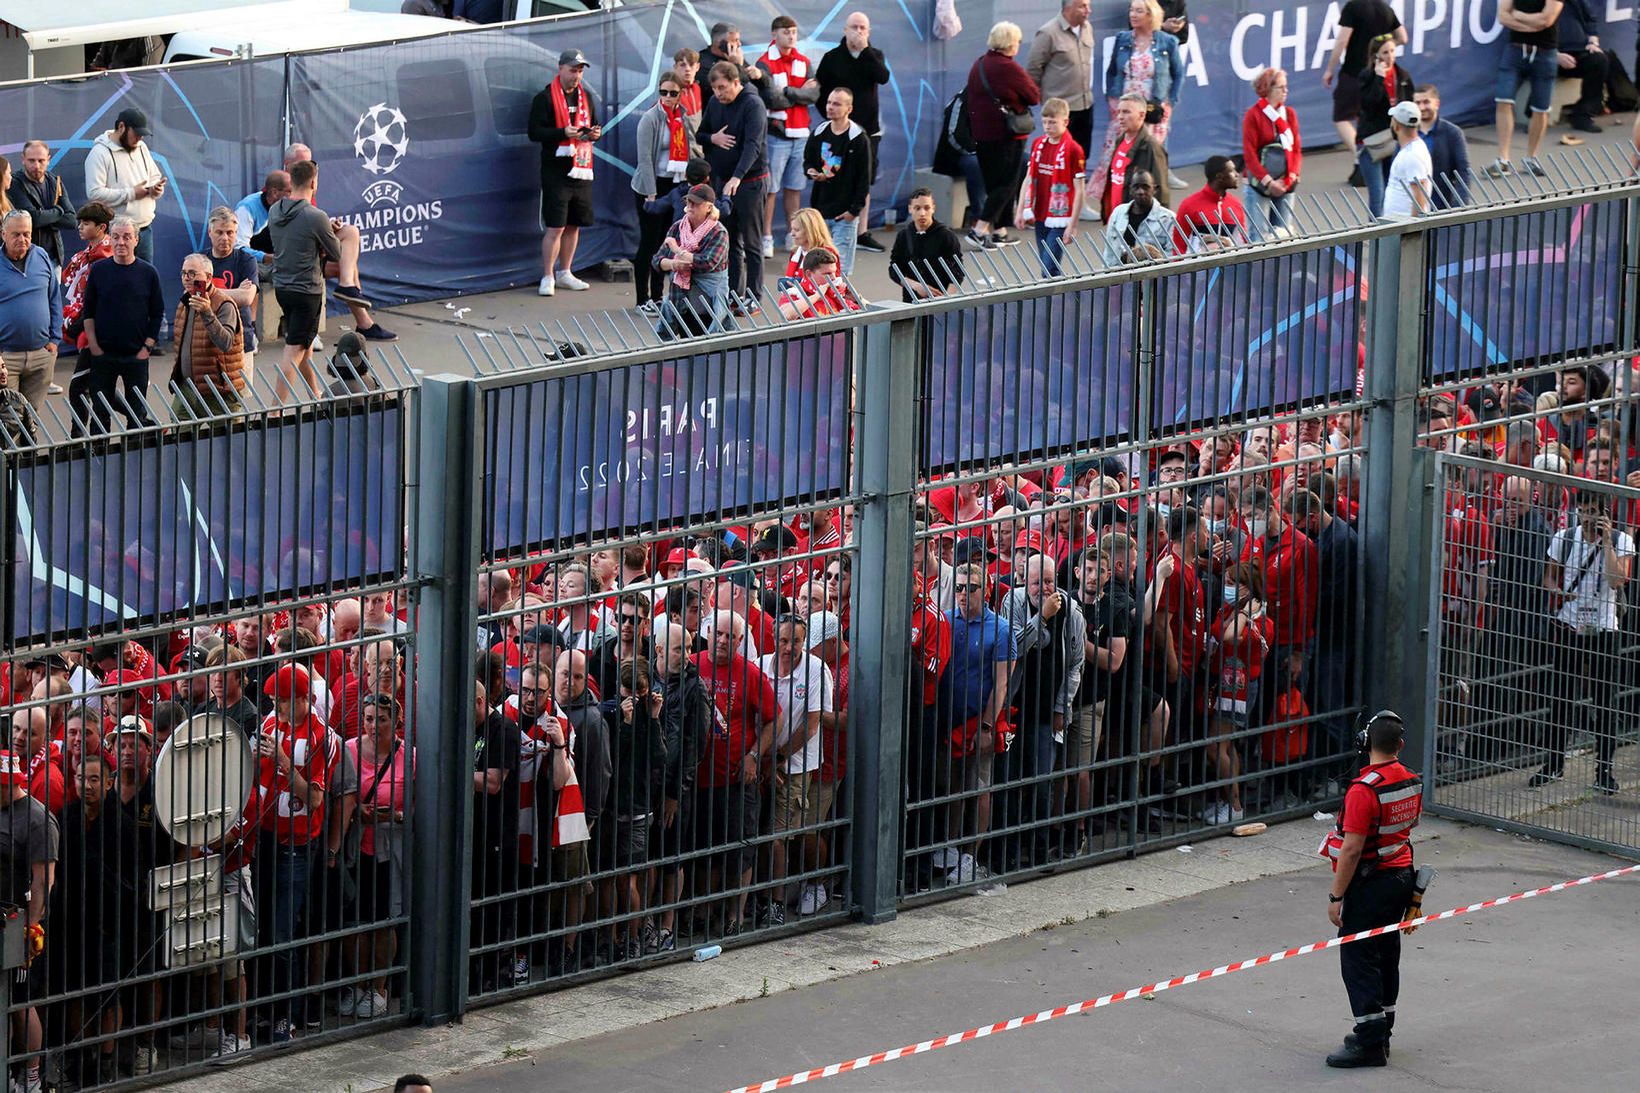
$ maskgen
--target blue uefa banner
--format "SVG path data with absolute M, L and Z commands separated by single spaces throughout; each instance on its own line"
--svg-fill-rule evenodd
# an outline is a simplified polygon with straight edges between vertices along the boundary
M 843 490 L 849 482 L 851 359 L 848 332 L 523 383 L 485 393 L 487 548 L 501 555 L 570 537 L 595 536 L 614 529 L 659 528 L 788 501 L 823 498 Z
M 321 585 L 345 586 L 397 571 L 402 547 L 403 411 L 397 400 L 259 427 L 170 436 L 91 455 L 74 446 L 44 455 L 20 454 L 14 460 L 12 583 L 9 644 L 150 623 L 175 615 L 216 611 L 249 598 L 281 599 Z
M 1354 395 L 1360 358 L 1361 292 L 1357 274 L 1362 253 L 1357 245 L 1289 254 L 1202 269 L 1164 279 L 1160 287 L 1152 426 L 1159 431 L 1176 431 L 1204 421 L 1227 417 L 1242 418 L 1304 403 Z
M 1427 245 L 1430 291 L 1427 343 L 1431 354 L 1425 366 L 1432 379 L 1445 380 L 1479 374 L 1504 364 L 1598 353 L 1616 344 L 1622 243 L 1626 233 L 1626 203 L 1602 202 L 1439 229 L 1431 233 Z
M 1088 446 L 1128 433 L 1134 415 L 1133 335 L 1137 295 L 1130 284 L 940 314 L 931 318 L 925 466 L 931 474 L 963 465 Z
M 0 116 L 7 119 L 6 134 L 0 138 L 0 154 L 11 159 L 14 171 L 21 171 L 21 149 L 26 140 L 46 140 L 51 152 L 48 169 L 62 179 L 68 199 L 76 208 L 85 201 L 84 159 L 92 145 L 122 110 L 135 106 L 147 113 L 153 132 L 146 141 L 157 165 L 169 181 L 154 220 L 155 259 L 172 313 L 182 291 L 176 274 L 187 253 L 207 248 L 206 221 L 211 207 L 233 204 L 260 184 L 263 173 L 279 164 L 283 140 L 284 58 L 159 69 L 117 71 L 94 77 L 0 86 Z M 81 248 L 72 225 L 61 235 L 68 255 Z

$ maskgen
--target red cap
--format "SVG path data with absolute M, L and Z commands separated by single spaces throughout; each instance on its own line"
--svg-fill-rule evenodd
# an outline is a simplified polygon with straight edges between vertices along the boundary
M 0 751 L 0 785 L 10 788 L 19 787 L 27 787 L 29 783 L 28 775 L 20 757 L 10 751 Z
M 122 668 L 114 670 L 107 675 L 104 682 L 106 686 L 116 687 L 123 684 L 144 683 L 152 682 L 151 678 L 140 673 L 135 670 Z
M 664 565 L 682 567 L 690 560 L 698 558 L 698 553 L 684 548 L 678 547 L 670 550 L 665 558 Z
M 957 536 L 957 530 L 952 524 L 941 522 L 931 524 L 929 530 L 933 533 L 935 538 L 942 540 L 955 540 Z
M 275 699 L 289 699 L 295 697 L 308 698 L 311 693 L 310 679 L 307 670 L 299 665 L 287 664 L 281 666 L 264 684 L 264 694 Z
M 1038 530 L 1027 530 L 1019 532 L 1014 541 L 1013 550 L 1027 549 L 1040 553 L 1044 552 L 1044 543 L 1042 533 Z

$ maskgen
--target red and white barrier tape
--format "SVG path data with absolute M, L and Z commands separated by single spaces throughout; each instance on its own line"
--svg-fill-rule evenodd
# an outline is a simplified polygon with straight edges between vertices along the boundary
M 1092 1010 L 1139 997 L 1351 943 L 1362 940 L 1585 885 L 1640 871 L 1637 864 L 1408 920 L 1296 947 L 1088 1000 L 934 1038 L 919 1043 L 740 1087 L 728 1093 L 767 1093 L 958 1044 Z

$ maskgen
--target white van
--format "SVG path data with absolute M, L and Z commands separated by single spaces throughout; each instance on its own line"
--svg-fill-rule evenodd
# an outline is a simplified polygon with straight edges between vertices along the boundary
M 55 6 L 36 0 L 0 0 L 0 82 L 33 78 L 71 76 L 85 72 L 87 46 L 130 38 L 153 37 L 168 39 L 162 62 L 275 55 L 291 52 L 426 37 L 469 26 L 463 22 L 388 12 L 351 10 L 347 0 L 247 0 L 236 7 L 221 7 L 221 0 L 144 0 L 141 15 L 133 15 L 128 0 L 78 0 L 73 4 Z

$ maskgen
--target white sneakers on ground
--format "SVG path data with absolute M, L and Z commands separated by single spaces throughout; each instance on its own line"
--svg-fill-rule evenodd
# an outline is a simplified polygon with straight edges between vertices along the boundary
M 572 271 L 566 269 L 557 271 L 556 278 L 557 286 L 570 291 L 584 291 L 590 288 L 588 283 L 576 277 Z
M 826 906 L 830 901 L 829 893 L 824 885 L 816 882 L 809 882 L 804 885 L 799 903 L 799 913 L 805 916 L 814 914 Z
M 551 297 L 555 295 L 555 282 L 552 277 L 548 276 L 542 278 L 539 283 L 537 291 L 539 296 L 546 297 Z

